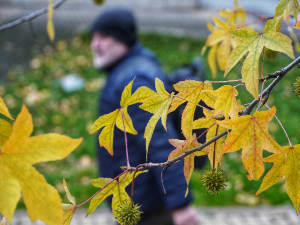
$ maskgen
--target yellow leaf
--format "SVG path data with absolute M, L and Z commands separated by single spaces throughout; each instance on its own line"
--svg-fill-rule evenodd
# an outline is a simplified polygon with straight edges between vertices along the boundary
M 55 37 L 55 31 L 53 23 L 53 0 L 49 0 L 48 15 L 47 28 L 47 32 L 50 40 L 53 42 Z
M 0 225 L 6 225 L 7 223 L 6 217 L 3 217 L 0 223 Z
M 209 92 L 216 96 L 217 98 L 215 102 L 214 107 L 215 111 L 214 116 L 216 116 L 220 113 L 224 115 L 225 119 L 228 120 L 230 115 L 231 119 L 239 117 L 238 116 L 238 105 L 236 99 L 236 95 L 237 97 L 238 93 L 234 86 L 227 85 L 225 85 L 214 91 L 206 91 L 204 92 Z
M 282 153 L 282 147 L 278 145 L 274 139 L 269 135 L 267 127 L 269 121 L 274 117 L 276 110 L 275 106 L 269 110 L 261 112 L 255 112 L 253 116 L 248 115 L 226 121 L 216 121 L 216 123 L 228 129 L 232 129 L 225 142 L 225 145 L 221 157 L 224 153 L 233 152 L 243 148 L 242 153 L 242 159 L 243 163 L 249 174 L 250 179 L 256 180 L 260 178 L 264 171 L 264 166 L 262 157 L 262 153 L 263 149 L 267 150 L 273 153 Z
M 242 71 L 242 81 L 245 82 L 247 90 L 257 99 L 258 97 L 258 82 L 259 72 L 258 68 L 259 60 L 262 50 L 264 46 L 272 50 L 282 52 L 288 55 L 289 57 L 294 58 L 294 56 L 290 38 L 278 32 L 275 32 L 275 27 L 281 18 L 282 17 L 277 17 L 267 22 L 263 31 L 261 34 L 259 33 L 247 30 L 238 30 L 230 31 L 231 36 L 235 39 L 241 43 L 234 48 L 230 55 L 230 57 L 225 71 L 224 78 L 228 73 L 238 62 L 247 52 L 249 52 L 243 64 Z
M 63 183 L 64 189 L 66 193 L 68 199 L 72 204 L 76 206 L 76 201 L 75 197 L 72 196 L 70 192 L 64 179 L 63 178 Z
M 204 90 L 213 90 L 211 83 L 205 83 L 198 81 L 188 80 L 184 80 L 186 81 L 181 81 L 174 85 L 175 90 L 179 92 L 177 95 L 175 95 L 172 101 L 172 104 L 168 112 L 168 113 L 172 112 L 180 105 L 187 101 L 197 104 L 202 100 L 208 105 L 208 106 L 213 107 L 216 98 L 211 94 L 209 93 L 201 92 Z
M 82 142 L 82 138 L 78 139 L 72 139 L 63 135 L 53 134 L 49 134 L 32 137 L 30 137 L 33 128 L 31 115 L 24 105 L 13 126 L 13 130 L 11 135 L 2 147 L 0 154 L 0 212 L 7 217 L 11 223 L 13 214 L 22 191 L 24 201 L 27 208 L 29 217 L 33 221 L 39 219 L 48 224 L 63 224 L 61 200 L 58 193 L 55 188 L 48 184 L 45 179 L 32 165 L 39 162 L 62 159 L 67 156 Z
M 296 145 L 292 147 L 288 146 L 283 147 L 283 152 L 280 154 L 274 154 L 264 159 L 265 162 L 270 162 L 274 163 L 272 169 L 268 172 L 264 178 L 260 187 L 256 194 L 257 195 L 269 188 L 275 184 L 285 176 L 286 182 L 286 187 L 287 193 L 292 201 L 295 209 L 298 215 L 298 210 L 300 202 L 300 181 L 299 183 L 300 175 L 300 145 Z
M 299 13 L 299 5 L 297 0 L 281 0 L 278 4 L 275 11 L 274 17 L 278 17 L 283 16 L 286 10 L 289 12 L 287 13 L 291 13 L 297 22 L 297 17 Z M 282 21 L 280 20 L 277 25 L 276 27 L 276 31 L 280 31 Z
M 75 205 L 71 204 L 62 204 L 63 212 L 63 225 L 69 225 L 71 221 L 76 209 Z
M 10 114 L 6 105 L 1 97 L 0 98 L 0 113 L 13 120 L 13 119 Z
M 147 98 L 140 107 L 144 110 L 154 114 L 150 119 L 145 129 L 144 138 L 146 138 L 146 153 L 148 153 L 149 144 L 152 137 L 153 132 L 158 121 L 161 118 L 162 125 L 164 126 L 165 130 L 167 130 L 166 123 L 167 117 L 167 113 L 173 97 L 174 93 L 169 94 L 165 89 L 162 81 L 160 81 L 157 77 L 155 80 L 155 85 L 157 93 L 155 93 L 157 94 Z
M 132 181 L 133 179 L 134 172 L 127 172 L 119 177 L 118 180 L 114 180 L 110 178 L 100 178 L 92 180 L 91 179 L 91 184 L 96 187 L 101 188 L 103 188 L 99 193 L 95 195 L 91 201 L 88 210 L 86 217 L 87 216 L 93 212 L 101 202 L 107 198 L 108 196 L 113 195 L 112 200 L 112 208 L 114 216 L 115 216 L 115 210 L 118 209 L 118 205 L 121 205 L 125 200 L 129 200 L 130 202 L 130 198 L 125 189 Z M 137 177 L 142 171 L 135 173 L 135 177 Z
M 217 135 L 225 131 L 226 129 L 216 124 L 214 124 L 216 120 L 211 118 L 214 114 L 214 112 L 206 109 L 203 110 L 205 117 L 203 118 L 198 119 L 193 122 L 192 129 L 211 128 L 207 131 L 206 138 L 206 142 L 210 140 L 216 136 Z M 221 160 L 221 154 L 223 150 L 225 136 L 224 136 L 219 139 L 205 148 L 205 150 L 208 154 L 208 157 L 210 161 L 210 162 L 212 169 L 214 164 L 216 169 Z
M 209 51 L 208 56 L 208 64 L 212 74 L 212 76 L 215 80 L 217 71 L 216 62 L 216 55 L 218 47 L 218 45 L 214 45 Z
M 185 140 L 172 139 L 168 141 L 176 148 L 176 149 L 171 152 L 168 158 L 168 161 L 177 157 L 181 155 L 185 152 L 189 150 L 197 147 L 201 145 L 201 144 L 197 142 L 196 138 L 196 134 L 193 134 L 189 139 Z M 184 158 L 184 175 L 188 186 L 193 171 L 194 169 L 194 157 L 196 156 L 200 156 L 205 155 L 207 154 L 205 150 L 201 150 L 203 151 L 197 151 L 189 155 Z M 188 190 L 188 189 L 187 189 L 186 194 L 187 196 Z
M 2 146 L 8 139 L 12 133 L 12 125 L 6 121 L 2 119 L 0 119 L 0 149 Z
M 105 128 L 100 132 L 99 139 L 99 143 L 101 147 L 105 147 L 108 152 L 113 156 L 113 142 L 114 128 L 115 124 L 120 130 L 124 131 L 124 126 L 125 124 L 125 128 L 126 132 L 133 134 L 138 134 L 134 127 L 130 116 L 127 111 L 127 107 L 130 105 L 142 102 L 146 99 L 156 94 L 155 92 L 148 88 L 143 86 L 139 88 L 135 91 L 133 95 L 131 95 L 132 89 L 132 85 L 134 80 L 132 80 L 125 88 L 122 93 L 120 104 L 120 109 L 117 109 L 111 113 L 100 116 L 94 123 L 90 131 L 90 135 L 103 127 Z M 123 118 L 125 123 L 123 125 Z M 121 116 L 123 111 L 123 117 Z M 122 108 L 122 113 L 121 111 Z

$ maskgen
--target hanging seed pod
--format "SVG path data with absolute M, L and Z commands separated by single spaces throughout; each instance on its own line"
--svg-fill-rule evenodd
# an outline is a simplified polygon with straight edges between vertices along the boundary
M 293 84 L 293 85 L 295 89 L 294 93 L 296 94 L 299 99 L 300 97 L 300 77 L 296 77 L 296 80 L 297 82 Z
M 116 215 L 115 219 L 122 225 L 136 225 L 140 219 L 141 212 L 140 209 L 141 206 L 138 206 L 138 204 L 134 205 L 134 203 L 130 201 L 127 200 L 123 202 L 122 205 L 119 205 L 117 210 L 115 210 L 116 214 Z
M 206 191 L 207 189 L 208 193 L 212 191 L 212 195 L 218 194 L 219 191 L 223 191 L 226 187 L 227 186 L 226 183 L 227 181 L 226 176 L 224 176 L 222 175 L 223 171 L 224 170 L 222 170 L 218 172 L 214 169 L 207 169 L 201 176 L 201 182 L 203 182 L 203 185 Z

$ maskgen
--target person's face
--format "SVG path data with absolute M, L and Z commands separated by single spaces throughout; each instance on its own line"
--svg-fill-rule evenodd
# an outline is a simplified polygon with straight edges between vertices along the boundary
M 114 38 L 110 36 L 96 32 L 95 31 L 92 38 L 91 47 L 93 55 L 93 66 L 98 69 L 104 69 L 108 67 L 114 63 L 123 56 L 125 55 L 128 50 L 128 47 L 124 44 L 118 41 Z

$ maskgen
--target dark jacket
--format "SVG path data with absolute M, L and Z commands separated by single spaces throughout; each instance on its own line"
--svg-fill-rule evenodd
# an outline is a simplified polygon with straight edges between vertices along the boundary
M 130 50 L 118 63 L 109 69 L 106 85 L 102 90 L 99 107 L 100 115 L 107 114 L 120 107 L 121 95 L 126 85 L 135 78 L 133 83 L 132 94 L 139 86 L 146 86 L 155 91 L 155 78 L 157 77 L 167 85 L 165 76 L 154 54 L 137 43 Z M 141 206 L 141 210 L 147 213 L 162 208 L 170 210 L 182 207 L 191 202 L 191 194 L 184 198 L 187 187 L 183 172 L 183 161 L 180 161 L 164 171 L 163 178 L 166 194 L 163 191 L 161 179 L 161 168 L 153 168 L 137 177 L 134 183 L 134 194 L 133 201 Z M 143 136 L 146 125 L 152 114 L 141 109 L 136 104 L 128 107 L 128 112 L 138 133 L 137 135 L 127 134 L 130 166 L 135 166 L 146 162 L 146 141 Z M 97 139 L 97 142 L 101 176 L 113 178 L 122 172 L 120 166 L 126 166 L 124 132 L 115 127 L 114 132 L 114 140 L 113 144 L 114 154 L 112 157 L 104 148 L 100 147 Z M 166 161 L 170 153 L 174 148 L 167 140 L 178 138 L 178 134 L 174 127 L 173 123 L 167 121 L 167 133 L 159 120 L 154 131 L 149 147 L 148 158 L 148 162 L 157 163 Z M 136 63 L 136 58 L 143 58 L 143 63 Z M 126 190 L 130 193 L 131 184 Z

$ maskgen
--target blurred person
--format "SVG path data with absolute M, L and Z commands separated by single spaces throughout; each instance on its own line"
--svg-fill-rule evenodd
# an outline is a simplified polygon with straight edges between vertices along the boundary
M 167 90 L 167 82 L 163 71 L 156 57 L 152 52 L 141 45 L 138 38 L 136 21 L 131 11 L 125 9 L 119 8 L 106 11 L 101 14 L 97 17 L 92 25 L 91 30 L 92 38 L 91 47 L 93 55 L 93 66 L 107 74 L 107 81 L 102 91 L 98 106 L 99 115 L 109 114 L 120 107 L 121 94 L 130 81 L 134 80 L 132 90 L 132 94 L 138 87 L 145 86 L 155 91 L 155 79 L 156 77 L 163 81 Z M 135 179 L 134 186 L 133 202 L 141 205 L 141 219 L 138 224 L 143 225 L 198 225 L 199 223 L 195 210 L 191 205 L 192 198 L 190 192 L 185 198 L 185 193 L 187 189 L 187 184 L 184 177 L 183 168 L 184 161 L 182 160 L 169 168 L 164 173 L 163 178 L 166 194 L 165 194 L 162 186 L 161 175 L 162 168 L 152 168 L 146 173 L 141 174 Z M 138 134 L 134 135 L 127 133 L 127 137 L 130 165 L 134 167 L 146 162 L 146 142 L 143 136 L 148 121 L 153 114 L 145 111 L 139 108 L 138 103 L 128 107 L 128 112 L 132 120 L 134 126 Z M 115 127 L 113 144 L 114 154 L 112 157 L 104 148 L 99 146 L 99 142 L 97 140 L 97 151 L 101 177 L 113 178 L 123 172 L 119 167 L 126 165 L 124 132 Z M 170 153 L 175 148 L 167 141 L 170 139 L 175 139 L 179 137 L 173 123 L 167 120 L 167 126 L 168 132 L 166 132 L 161 123 L 158 121 L 149 145 L 148 162 L 157 163 L 166 161 Z M 131 184 L 125 190 L 130 194 Z

